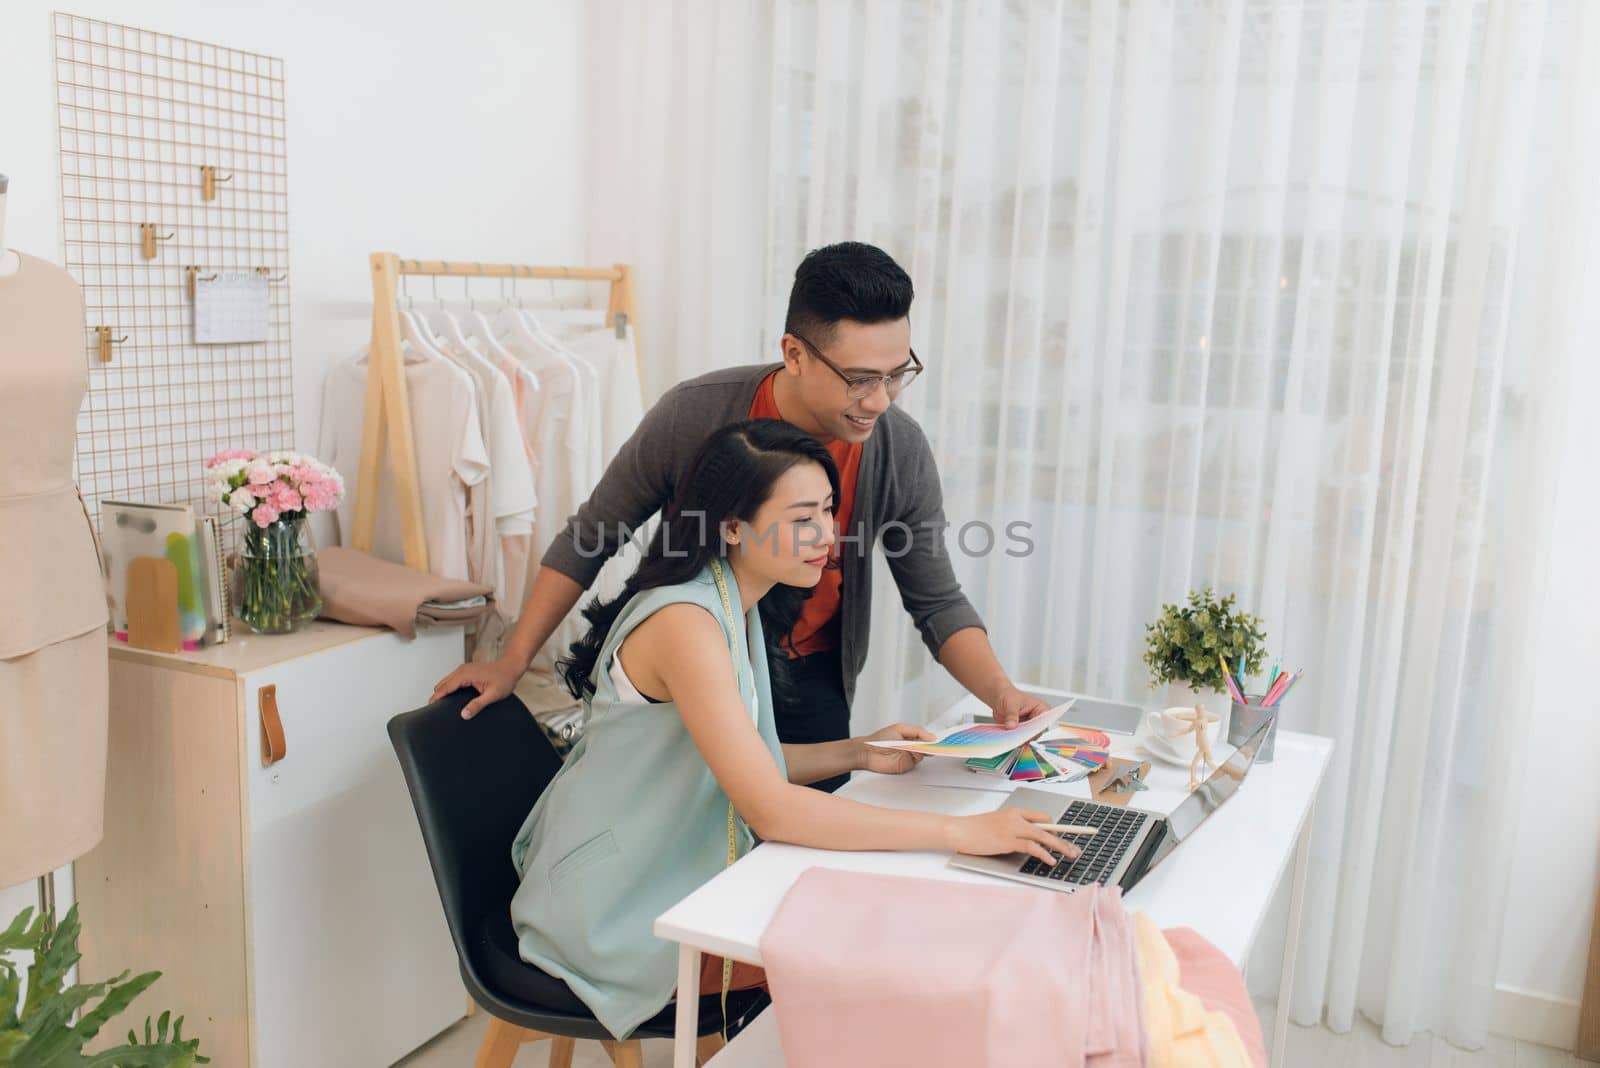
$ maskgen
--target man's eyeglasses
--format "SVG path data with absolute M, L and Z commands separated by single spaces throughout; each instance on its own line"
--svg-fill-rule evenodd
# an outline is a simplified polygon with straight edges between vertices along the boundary
M 890 398 L 896 398 L 902 390 L 912 382 L 924 368 L 913 350 L 909 350 L 910 364 L 888 374 L 856 376 L 848 375 L 824 355 L 817 347 L 804 337 L 791 331 L 792 335 L 802 342 L 813 355 L 845 383 L 848 396 L 852 399 L 863 399 L 873 394 L 881 384 L 886 390 Z

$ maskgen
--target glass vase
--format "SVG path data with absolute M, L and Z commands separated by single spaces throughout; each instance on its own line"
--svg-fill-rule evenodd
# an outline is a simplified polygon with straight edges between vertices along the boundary
M 318 616 L 323 606 L 316 553 L 305 514 L 281 518 L 263 528 L 247 520 L 237 555 L 232 585 L 232 604 L 236 616 L 254 632 L 264 634 L 290 633 Z

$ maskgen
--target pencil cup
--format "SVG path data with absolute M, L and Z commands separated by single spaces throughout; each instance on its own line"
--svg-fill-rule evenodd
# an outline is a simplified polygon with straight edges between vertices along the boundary
M 1251 704 L 1232 703 L 1227 736 L 1228 742 L 1236 747 L 1242 745 L 1262 723 L 1270 720 L 1271 724 L 1257 753 L 1256 762 L 1267 763 L 1273 760 L 1277 723 L 1277 707 L 1267 708 L 1260 705 L 1263 695 L 1248 695 Z

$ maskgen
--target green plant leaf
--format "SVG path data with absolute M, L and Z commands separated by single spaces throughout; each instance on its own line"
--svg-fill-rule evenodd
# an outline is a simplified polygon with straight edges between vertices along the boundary
M 1150 669 L 1152 687 L 1181 680 L 1198 691 L 1224 690 L 1225 684 L 1219 653 L 1226 657 L 1231 668 L 1243 655 L 1248 673 L 1260 672 L 1265 637 L 1260 618 L 1234 609 L 1237 600 L 1232 593 L 1218 599 L 1211 588 L 1189 591 L 1183 604 L 1163 604 L 1159 618 L 1146 625 L 1145 663 Z
M 112 981 L 112 987 L 101 1002 L 82 1016 L 76 1029 L 83 1035 L 86 1042 L 94 1038 L 105 1024 L 128 1007 L 132 1001 L 152 985 L 160 976 L 161 972 L 153 971 L 142 974 L 124 982 L 126 972 Z
M 17 1002 L 21 984 L 16 965 L 0 955 L 0 1068 L 186 1068 L 209 1061 L 199 1054 L 199 1040 L 182 1038 L 182 1016 L 174 1022 L 169 1012 L 163 1012 L 155 1029 L 147 1018 L 145 1040 L 142 1044 L 130 1030 L 128 1044 L 87 1057 L 82 1048 L 108 1022 L 160 977 L 157 971 L 129 978 L 127 971 L 107 982 L 65 986 L 65 977 L 80 958 L 77 948 L 81 927 L 74 907 L 58 925 L 50 915 L 32 916 L 32 909 L 24 910 L 0 935 L 6 952 L 32 950 L 35 964 L 28 970 L 28 992 L 19 1010 Z M 82 1012 L 77 1027 L 72 1024 L 73 1015 Z M 99 1004 L 85 1008 L 98 997 Z
M 72 1016 L 93 998 L 99 996 L 105 988 L 99 984 L 69 986 L 45 999 L 32 1016 L 23 1022 L 22 1029 L 25 1034 L 46 1034 L 53 1028 L 70 1028 Z
M 11 1063 L 17 1068 L 56 1068 L 61 1065 L 72 1063 L 81 1052 L 82 1044 L 64 1021 L 56 1021 L 53 1013 L 40 1013 L 54 1024 L 40 1033 L 30 1035 L 24 1032 L 25 1041 L 18 1049 Z
M 182 1039 L 182 1015 L 174 1021 L 169 1011 L 163 1012 L 153 1028 L 151 1019 L 146 1017 L 144 1042 L 140 1043 L 135 1033 L 130 1030 L 127 1045 L 103 1053 L 84 1064 L 109 1066 L 113 1068 L 188 1068 L 192 1065 L 209 1063 L 209 1059 L 198 1053 L 199 1039 Z
M 19 1025 L 18 1014 L 21 989 L 21 979 L 14 966 L 8 961 L 0 960 L 0 1035 Z
M 7 929 L 0 933 L 0 953 L 7 953 L 17 951 L 33 951 L 38 944 L 43 925 L 43 917 L 36 923 L 30 924 L 33 914 L 33 909 L 27 906 L 18 914 Z
M 80 958 L 76 947 L 81 928 L 79 923 L 77 907 L 75 904 L 58 926 L 46 919 L 44 932 L 35 950 L 35 960 L 28 973 L 27 991 L 21 1015 L 24 1024 L 39 1009 L 45 997 L 59 994 L 63 980 Z
M 198 1063 L 208 1063 L 205 1058 L 199 1058 L 189 1043 L 166 1042 L 160 1043 L 120 1046 L 83 1059 L 80 1068 L 187 1068 Z

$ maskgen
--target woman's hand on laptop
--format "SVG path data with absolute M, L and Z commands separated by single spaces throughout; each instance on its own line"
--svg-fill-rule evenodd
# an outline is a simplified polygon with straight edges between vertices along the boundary
M 1013 808 L 1003 808 L 982 815 L 950 818 L 950 847 L 953 851 L 970 855 L 1002 855 L 1012 853 L 1025 853 L 1049 865 L 1055 865 L 1059 858 L 1054 853 L 1074 860 L 1082 853 L 1079 847 L 1035 825 L 1050 823 L 1052 818 L 1044 812 Z

